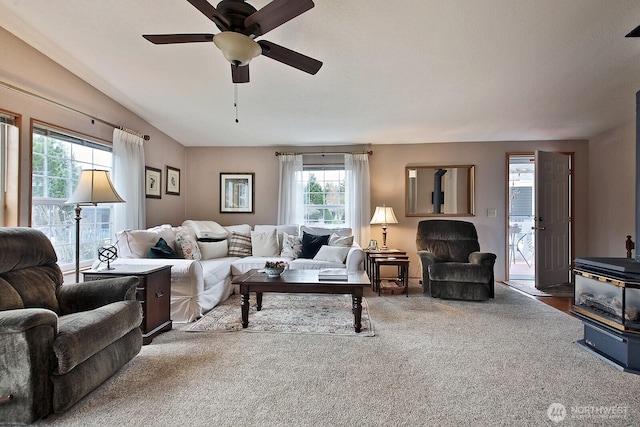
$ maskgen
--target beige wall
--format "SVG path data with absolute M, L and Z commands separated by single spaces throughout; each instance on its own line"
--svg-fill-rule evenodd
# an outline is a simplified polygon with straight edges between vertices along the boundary
M 485 142 L 407 145 L 402 146 L 392 145 L 374 146 L 374 155 L 371 159 L 371 172 L 372 178 L 371 191 L 373 207 L 385 203 L 394 207 L 400 223 L 388 227 L 388 246 L 415 251 L 415 236 L 418 222 L 429 218 L 409 217 L 404 216 L 404 167 L 411 164 L 442 165 L 471 164 L 476 166 L 476 215 L 472 217 L 452 217 L 456 219 L 469 220 L 475 224 L 479 235 L 481 250 L 494 253 L 498 256 L 495 270 L 496 280 L 503 280 L 506 273 L 506 252 L 507 242 L 506 223 L 507 153 L 532 152 L 536 150 L 575 152 L 575 163 L 576 195 L 580 196 L 576 203 L 574 221 L 576 232 L 576 254 L 585 255 L 587 246 L 586 233 L 587 220 L 586 211 L 586 186 L 587 180 L 588 146 L 586 141 L 532 141 L 528 142 Z M 414 254 L 411 259 L 411 276 L 419 276 L 419 264 L 417 258 Z M 372 227 L 372 237 L 381 240 L 381 231 L 379 227 Z M 497 217 L 488 217 L 488 209 L 497 209 Z
M 506 201 L 506 152 L 532 152 L 536 150 L 575 152 L 576 205 L 574 218 L 576 233 L 576 256 L 587 256 L 587 187 L 588 145 L 586 141 L 541 141 L 537 142 L 492 142 L 395 145 L 377 144 L 369 147 L 374 153 L 370 158 L 371 188 L 371 209 L 383 204 L 392 206 L 400 223 L 388 227 L 388 246 L 406 250 L 411 254 L 411 276 L 419 276 L 419 264 L 415 254 L 415 234 L 418 222 L 425 218 L 406 217 L 404 210 L 404 167 L 411 164 L 436 165 L 476 164 L 476 217 L 462 217 L 475 223 L 478 230 L 482 249 L 497 254 L 496 279 L 501 280 L 505 277 L 506 229 L 505 205 Z M 187 198 L 186 215 L 192 219 L 213 219 L 225 225 L 244 223 L 255 224 L 274 224 L 277 218 L 278 176 L 278 161 L 274 154 L 279 149 L 262 147 L 240 148 L 219 147 L 215 148 L 187 148 L 187 162 L 189 166 L 186 176 Z M 255 172 L 255 214 L 219 214 L 219 176 L 220 172 Z M 382 241 L 380 226 L 371 226 L 371 238 Z M 336 147 L 308 147 L 304 150 L 335 151 Z M 497 209 L 498 216 L 490 219 L 487 215 L 487 209 Z
M 411 253 L 415 247 L 415 229 L 420 218 L 404 217 L 404 166 L 411 164 L 437 165 L 476 164 L 476 216 L 469 218 L 478 227 L 482 249 L 497 253 L 496 279 L 502 279 L 505 273 L 506 243 L 505 231 L 506 153 L 542 150 L 576 152 L 574 174 L 576 193 L 574 199 L 575 255 L 624 256 L 624 240 L 627 234 L 634 234 L 634 175 L 635 131 L 633 123 L 628 123 L 596 137 L 591 141 L 561 141 L 395 145 L 375 144 L 368 147 L 326 147 L 328 151 L 370 148 L 374 151 L 371 161 L 371 208 L 385 203 L 394 207 L 400 223 L 389 227 L 389 246 L 405 249 Z M 168 165 L 182 170 L 181 195 L 147 200 L 147 226 L 165 223 L 179 224 L 185 219 L 213 219 L 223 224 L 247 223 L 252 224 L 275 223 L 277 214 L 278 163 L 274 151 L 293 151 L 292 147 L 208 148 L 186 148 L 35 50 L 0 28 L 0 42 L 3 52 L 0 73 L 1 80 L 100 118 L 150 135 L 152 140 L 145 144 L 146 164 L 163 170 Z M 30 122 L 31 118 L 50 123 L 107 141 L 111 140 L 112 128 L 0 86 L 0 108 L 22 116 L 20 159 L 20 225 L 28 225 L 30 170 Z M 219 176 L 220 172 L 255 172 L 255 214 L 219 214 Z M 418 276 L 418 260 L 412 255 L 411 276 Z M 371 227 L 371 237 L 381 240 L 380 227 Z M 497 209 L 498 215 L 494 219 L 487 216 L 487 209 Z M 322 150 L 323 147 L 306 147 L 305 151 Z
M 633 240 L 638 244 L 638 238 L 635 234 L 635 124 L 634 121 L 619 126 L 592 139 L 589 144 L 589 178 L 588 183 L 589 191 L 588 252 L 589 256 L 619 257 L 626 257 L 625 241 L 627 235 L 631 235 Z
M 184 170 L 185 149 L 181 144 L 161 132 L 117 103 L 6 31 L 0 27 L 0 46 L 2 46 L 2 60 L 0 64 L 0 80 L 20 88 L 39 95 L 103 120 L 123 126 L 151 136 L 151 140 L 145 143 L 145 155 L 147 165 L 162 169 L 164 187 L 164 170 L 167 160 L 171 158 L 169 165 Z M 92 123 L 88 118 L 15 91 L 0 86 L 0 109 L 22 116 L 22 125 L 20 131 L 20 150 L 19 225 L 29 225 L 30 185 L 30 151 L 31 147 L 30 124 L 32 119 L 49 123 L 109 142 L 112 140 L 113 128 L 98 122 Z M 163 194 L 161 200 L 147 199 L 147 225 L 182 222 L 185 212 L 185 195 L 171 196 Z
M 186 161 L 188 166 L 184 181 L 187 193 L 186 218 L 191 219 L 207 219 L 214 220 L 223 225 L 241 224 L 246 223 L 251 225 L 260 224 L 275 224 L 277 216 L 278 188 L 278 162 L 274 148 L 258 147 L 221 147 L 209 148 L 187 148 Z M 251 214 L 233 213 L 220 213 L 220 173 L 254 173 L 254 206 L 255 212 Z
M 190 219 L 212 219 L 224 225 L 247 223 L 251 225 L 262 224 L 275 224 L 277 219 L 279 172 L 278 159 L 274 152 L 306 152 L 323 151 L 328 152 L 349 150 L 364 151 L 370 148 L 362 146 L 332 146 L 323 150 L 322 147 L 195 147 L 187 148 L 186 161 L 188 168 L 186 173 L 185 186 L 187 190 L 186 216 Z M 220 173 L 255 173 L 254 197 L 255 212 L 251 214 L 220 213 Z M 314 163 L 323 163 L 323 160 L 332 161 L 329 155 L 324 159 L 319 156 L 311 156 Z

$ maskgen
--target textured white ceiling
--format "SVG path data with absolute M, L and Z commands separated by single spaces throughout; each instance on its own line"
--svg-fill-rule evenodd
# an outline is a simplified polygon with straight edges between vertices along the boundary
M 636 91 L 640 90 L 640 40 L 623 37 L 640 23 L 640 2 L 636 0 L 386 0 L 316 0 L 315 8 L 261 37 L 325 62 L 315 77 L 261 56 L 251 62 L 251 82 L 238 86 L 240 123 L 235 123 L 234 86 L 231 82 L 230 67 L 213 43 L 156 46 L 143 39 L 141 34 L 220 32 L 211 22 L 185 0 L 0 0 L 0 25 L 39 50 L 186 146 L 214 146 L 313 145 L 564 139 L 585 139 L 634 118 Z M 250 0 L 258 10 L 269 1 Z

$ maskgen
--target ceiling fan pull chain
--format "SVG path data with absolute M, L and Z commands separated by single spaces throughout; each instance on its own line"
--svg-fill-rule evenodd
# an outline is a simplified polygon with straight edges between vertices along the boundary
M 238 116 L 238 84 L 234 84 L 234 104 L 236 117 L 235 118 L 235 122 L 238 123 L 239 123 Z

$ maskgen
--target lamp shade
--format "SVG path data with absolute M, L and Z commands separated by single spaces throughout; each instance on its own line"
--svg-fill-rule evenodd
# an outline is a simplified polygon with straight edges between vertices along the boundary
M 240 66 L 246 66 L 255 57 L 262 53 L 260 45 L 246 35 L 232 31 L 225 31 L 215 35 L 213 40 L 216 46 L 220 49 L 227 60 L 231 63 Z
M 107 170 L 102 170 L 93 169 L 89 170 L 82 170 L 78 184 L 75 190 L 71 196 L 66 202 L 67 204 L 88 205 L 95 205 L 99 203 L 120 203 L 124 201 L 117 193 L 111 181 Z
M 392 207 L 388 207 L 384 204 L 382 207 L 378 206 L 375 210 L 374 214 L 369 224 L 392 224 L 399 223 L 395 215 Z

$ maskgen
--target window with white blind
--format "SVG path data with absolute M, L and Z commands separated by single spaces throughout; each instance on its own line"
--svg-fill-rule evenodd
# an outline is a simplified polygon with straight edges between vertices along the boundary
M 74 191 L 79 179 L 82 169 L 100 169 L 111 170 L 112 160 L 112 151 L 110 146 L 99 142 L 89 140 L 85 137 L 41 125 L 35 124 L 32 137 L 32 197 L 31 226 L 44 232 L 50 239 L 56 251 L 59 264 L 64 271 L 75 268 L 75 206 L 64 203 Z M 112 205 L 107 204 L 95 206 L 83 206 L 81 211 L 80 248 L 80 257 L 81 267 L 89 265 L 97 256 L 97 249 L 110 242 L 113 234 Z

